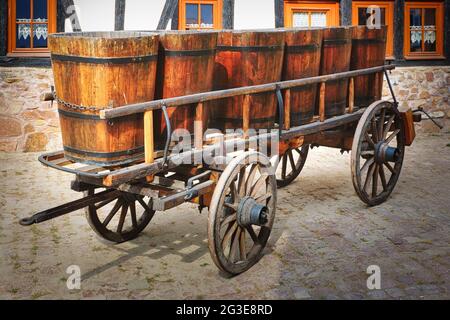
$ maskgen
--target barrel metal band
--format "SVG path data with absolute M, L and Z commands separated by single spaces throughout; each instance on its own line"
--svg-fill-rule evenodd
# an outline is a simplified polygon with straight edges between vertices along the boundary
M 301 45 L 287 46 L 286 47 L 286 53 L 289 54 L 301 53 L 311 51 L 315 51 L 319 49 L 320 47 L 319 45 L 314 43 L 314 44 Z
M 273 45 L 275 46 L 218 46 L 217 49 L 219 51 L 243 52 L 260 52 L 275 51 L 282 50 L 284 46 L 277 45 Z
M 344 45 L 352 43 L 350 39 L 325 39 L 327 40 L 323 40 L 324 44 L 324 46 L 329 47 L 327 46 L 331 46 Z
M 200 50 L 165 50 L 165 56 L 168 57 L 180 57 L 191 56 L 189 57 L 198 56 L 207 56 L 214 55 L 216 50 L 214 49 L 204 49 Z
M 124 150 L 125 151 L 109 152 L 96 152 L 77 149 L 72 147 L 64 146 L 64 151 L 80 155 L 87 157 L 96 158 L 115 158 L 123 156 L 127 156 L 136 154 L 140 153 L 144 153 L 144 146 L 132 149 Z
M 250 119 L 250 123 L 261 123 L 272 122 L 275 120 L 275 116 L 271 117 L 261 118 L 254 118 Z M 216 120 L 222 120 L 222 121 L 234 124 L 241 124 L 243 123 L 243 119 L 241 118 L 235 118 L 221 117 Z
M 156 61 L 158 56 L 157 54 L 143 56 L 129 57 L 111 57 L 107 58 L 101 57 L 87 57 L 67 55 L 53 54 L 51 56 L 52 61 L 71 62 L 77 63 L 96 64 L 121 64 L 138 63 L 145 62 Z
M 90 120 L 94 120 L 98 121 L 99 120 L 103 120 L 97 115 L 89 114 L 85 114 L 77 112 L 73 112 L 61 109 L 58 108 L 58 110 L 59 114 L 65 117 L 73 118 Z

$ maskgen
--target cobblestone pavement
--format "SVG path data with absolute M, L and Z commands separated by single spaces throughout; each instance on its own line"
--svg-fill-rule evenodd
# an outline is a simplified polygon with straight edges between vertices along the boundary
M 355 196 L 351 180 L 348 154 L 341 156 L 338 150 L 323 148 L 313 150 L 302 174 L 291 186 L 279 191 L 277 216 L 270 242 L 261 261 L 249 271 L 232 279 L 227 278 L 218 272 L 209 255 L 206 240 L 206 210 L 201 215 L 193 204 L 185 204 L 177 209 L 158 214 L 139 238 L 128 243 L 112 245 L 99 240 L 89 226 L 82 211 L 30 228 L 19 227 L 18 219 L 37 211 L 75 199 L 80 196 L 68 188 L 72 175 L 44 168 L 36 160 L 37 154 L 0 154 L 0 298 L 13 299 L 52 299 L 56 298 L 79 299 L 188 299 L 254 299 L 381 299 L 408 299 L 413 298 L 450 299 L 450 170 L 450 134 L 436 136 L 419 136 L 412 148 L 408 149 L 402 174 L 396 189 L 387 203 L 370 209 Z M 72 265 L 80 266 L 82 274 L 81 290 L 68 290 L 66 286 L 67 268 Z M 368 265 L 378 265 L 381 269 L 381 290 L 369 291 L 366 285 Z

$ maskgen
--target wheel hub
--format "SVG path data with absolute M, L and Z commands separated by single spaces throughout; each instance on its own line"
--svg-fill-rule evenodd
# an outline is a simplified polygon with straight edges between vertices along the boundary
M 375 161 L 380 164 L 382 163 L 391 162 L 395 162 L 399 159 L 400 152 L 398 148 L 390 147 L 387 143 L 383 142 L 379 142 L 375 147 Z
M 265 206 L 257 203 L 256 200 L 250 197 L 244 197 L 240 202 L 238 208 L 237 214 L 237 218 L 238 224 L 242 227 L 250 226 L 251 225 L 255 225 L 262 226 L 268 222 L 268 215 L 269 209 Z

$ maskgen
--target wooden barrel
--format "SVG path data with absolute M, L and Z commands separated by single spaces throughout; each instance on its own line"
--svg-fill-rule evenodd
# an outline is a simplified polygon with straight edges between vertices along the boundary
M 158 35 L 154 33 L 134 32 L 88 32 L 84 33 L 66 33 L 50 35 L 49 42 L 64 149 L 66 158 L 84 163 L 109 166 L 125 164 L 143 157 L 144 150 L 143 115 L 133 115 L 107 121 L 99 119 L 99 111 L 103 109 L 152 100 L 154 95 L 158 47 Z
M 217 32 L 209 31 L 169 31 L 160 33 L 160 41 L 159 58 L 157 76 L 157 87 L 156 94 L 159 99 L 175 97 L 204 92 L 211 91 L 213 87 L 214 60 L 217 41 Z M 196 119 L 196 110 L 195 106 L 188 105 L 168 109 L 172 130 L 181 129 L 187 129 L 191 135 L 194 131 L 194 122 Z M 166 133 L 166 125 L 163 114 L 160 110 L 155 112 L 154 122 L 155 126 L 155 145 L 160 148 L 165 145 Z M 205 113 L 201 120 L 206 128 L 208 118 Z
M 358 26 L 353 27 L 351 65 L 351 70 L 361 69 L 385 65 L 387 29 L 385 25 L 378 29 L 370 29 L 366 26 Z M 375 74 L 355 77 L 354 81 L 355 105 L 358 106 L 368 106 L 376 100 L 381 99 L 382 91 L 382 79 L 383 73 L 379 74 Z
M 335 27 L 323 29 L 323 38 L 320 75 L 324 75 L 349 71 L 350 69 L 352 27 Z M 339 80 L 326 82 L 325 107 L 325 115 L 327 118 L 344 114 L 347 105 L 348 89 L 348 79 L 343 79 Z M 318 114 L 318 101 L 316 105 L 316 113 Z
M 285 50 L 285 55 L 283 67 L 282 80 L 290 80 L 318 76 L 320 71 L 320 62 L 322 43 L 323 29 L 306 28 L 304 29 L 286 29 Z M 297 126 L 311 122 L 313 118 L 316 103 L 317 89 L 317 84 L 290 89 L 289 95 L 286 91 L 284 97 L 285 105 L 289 103 L 290 109 L 290 122 L 291 126 Z M 291 100 L 288 103 L 287 98 Z
M 284 49 L 284 32 L 272 30 L 244 31 L 226 31 L 219 33 L 214 76 L 214 90 L 220 90 L 275 82 L 281 80 Z M 250 111 L 249 116 L 250 120 L 249 129 L 273 128 L 277 107 L 276 93 L 263 93 L 249 96 Z M 213 102 L 215 127 L 221 129 L 234 129 L 243 128 L 243 112 L 244 96 L 238 96 Z

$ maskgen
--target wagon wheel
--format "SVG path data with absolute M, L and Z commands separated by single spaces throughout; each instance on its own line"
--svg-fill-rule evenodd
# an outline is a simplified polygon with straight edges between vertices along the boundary
M 117 243 L 125 242 L 136 238 L 141 231 L 149 224 L 154 215 L 155 211 L 151 209 L 150 203 L 142 196 L 126 192 L 122 192 L 118 197 L 90 206 L 86 208 L 86 216 L 89 223 L 93 230 L 101 237 L 107 240 Z M 90 195 L 94 193 L 94 189 L 89 189 L 88 194 Z
M 399 178 L 405 153 L 405 136 L 403 124 L 400 115 L 395 107 L 392 103 L 385 101 L 377 101 L 367 108 L 359 122 L 355 134 L 352 149 L 351 161 L 352 177 L 354 187 L 361 200 L 371 206 L 377 205 L 383 203 L 389 196 L 392 192 Z
M 254 265 L 261 257 L 271 232 L 276 210 L 276 180 L 269 159 L 260 153 L 251 150 L 233 159 L 222 174 L 214 191 L 209 212 L 208 227 L 208 235 L 209 249 L 214 262 L 222 271 L 234 275 L 242 273 Z
M 277 170 L 276 176 L 277 186 L 280 188 L 286 187 L 291 183 L 298 177 L 302 170 L 305 164 L 309 151 L 309 145 L 307 145 L 297 148 L 290 148 L 282 155 L 278 165 L 279 170 Z

